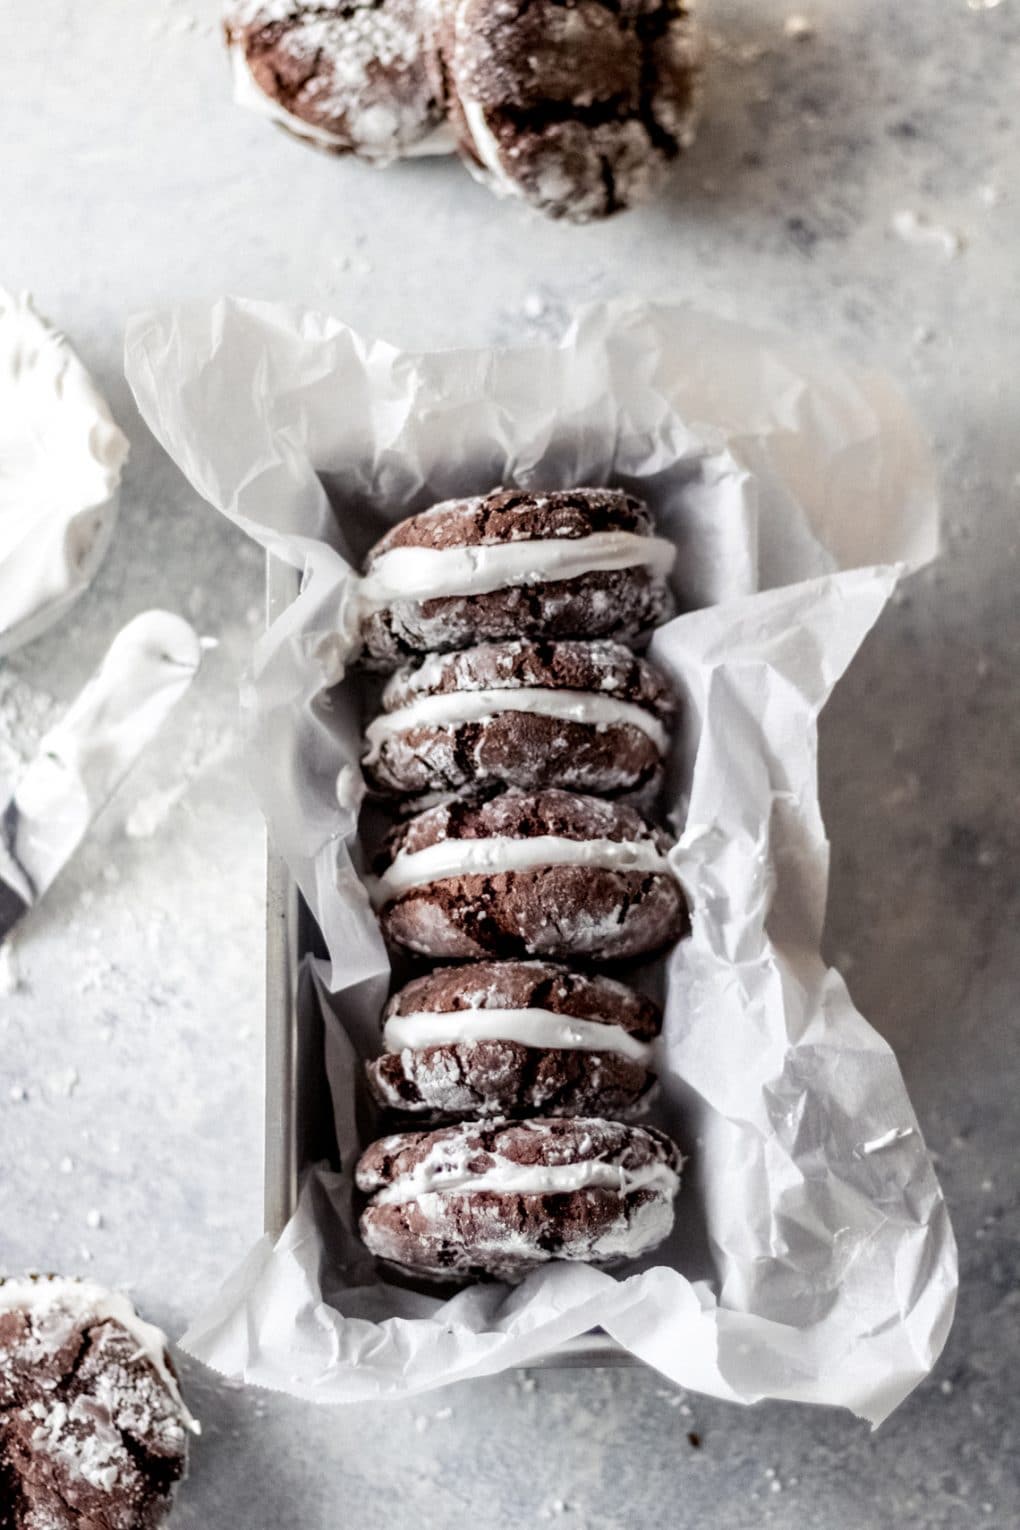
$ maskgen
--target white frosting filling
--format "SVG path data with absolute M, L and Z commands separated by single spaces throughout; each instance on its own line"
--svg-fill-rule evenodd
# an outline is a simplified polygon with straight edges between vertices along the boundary
M 374 1195 L 373 1205 L 400 1204 L 428 1194 L 459 1194 L 489 1192 L 499 1194 L 563 1194 L 588 1189 L 605 1189 L 623 1196 L 647 1188 L 670 1200 L 676 1195 L 680 1184 L 679 1176 L 667 1163 L 655 1162 L 627 1170 L 619 1164 L 596 1159 L 556 1165 L 520 1164 L 504 1158 L 498 1159 L 481 1172 L 472 1170 L 462 1158 L 447 1158 L 437 1155 L 424 1161 Z
M 518 194 L 518 189 L 504 168 L 499 145 L 486 122 L 483 108 L 474 100 L 462 97 L 460 104 L 473 146 L 485 168 L 493 178 L 500 190 L 511 195 Z
M 377 908 L 410 889 L 452 876 L 526 871 L 553 865 L 568 865 L 602 870 L 670 875 L 669 863 L 653 841 L 574 840 L 552 834 L 526 838 L 446 839 L 415 852 L 400 851 L 381 877 L 369 879 L 369 892 Z
M 552 538 L 444 548 L 399 547 L 382 554 L 360 582 L 357 599 L 361 609 L 381 609 L 395 602 L 483 594 L 510 587 L 571 580 L 593 572 L 608 572 L 646 565 L 665 578 L 676 560 L 675 544 L 663 538 L 622 531 L 608 531 L 577 538 Z
M 454 726 L 466 722 L 487 720 L 498 714 L 509 712 L 536 714 L 600 728 L 627 725 L 638 728 L 652 740 L 660 754 L 666 754 L 669 739 L 661 722 L 641 706 L 592 692 L 546 687 L 523 686 L 516 688 L 487 689 L 417 696 L 405 706 L 377 717 L 366 730 L 366 740 L 369 746 L 366 762 L 371 763 L 378 759 L 380 748 L 387 739 L 419 726 Z
M 422 1012 L 390 1017 L 384 1024 L 383 1044 L 386 1051 L 393 1053 L 406 1049 L 417 1050 L 436 1045 L 449 1045 L 490 1040 L 512 1042 L 532 1048 L 575 1050 L 612 1053 L 642 1064 L 648 1064 L 651 1048 L 617 1025 L 575 1018 L 539 1008 L 510 1009 L 478 1008 L 452 1012 Z
M 261 89 L 251 72 L 243 47 L 235 43 L 230 49 L 233 83 L 233 98 L 235 103 L 287 128 L 297 136 L 322 147 L 349 151 L 351 146 L 347 139 L 291 113 Z M 377 156 L 380 160 L 453 154 L 456 146 L 454 133 L 447 122 L 443 121 L 424 137 L 405 145 L 387 146 Z M 362 158 L 372 157 L 364 144 L 357 151 Z
M 87 372 L 64 338 L 36 314 L 27 295 L 15 299 L 0 289 L 0 656 L 29 641 L 62 616 L 93 579 L 108 545 L 116 519 L 118 486 L 129 446 Z
M 123 1328 L 137 1344 L 139 1355 L 148 1361 L 159 1376 L 179 1410 L 182 1422 L 197 1435 L 201 1428 L 183 1402 L 177 1382 L 167 1363 L 167 1337 L 159 1328 L 143 1321 L 127 1298 L 119 1293 L 107 1290 L 96 1283 L 65 1278 L 41 1278 L 37 1280 L 19 1279 L 0 1281 L 0 1312 L 24 1309 L 31 1313 L 34 1333 L 41 1345 L 59 1348 L 72 1325 L 113 1321 Z

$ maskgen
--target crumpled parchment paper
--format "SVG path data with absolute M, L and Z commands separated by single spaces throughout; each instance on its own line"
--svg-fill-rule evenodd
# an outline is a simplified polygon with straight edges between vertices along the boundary
M 326 1403 L 409 1393 L 527 1362 L 596 1325 L 677 1383 L 741 1403 L 771 1397 L 844 1405 L 879 1423 L 931 1367 L 949 1330 L 957 1281 L 952 1229 L 894 1058 L 819 956 L 828 866 L 816 781 L 817 713 L 887 600 L 901 570 L 934 554 L 938 522 L 929 461 L 906 408 L 889 385 L 694 312 L 627 303 L 585 310 L 559 346 L 414 356 L 363 340 L 335 319 L 230 301 L 134 322 L 128 337 L 128 374 L 147 421 L 202 493 L 273 551 L 304 570 L 303 591 L 259 646 L 246 692 L 253 776 L 273 836 L 321 923 L 331 959 L 308 977 L 303 1003 L 324 1010 L 327 1066 L 344 1174 L 310 1168 L 294 1218 L 275 1246 L 263 1239 L 183 1342 L 218 1370 Z M 680 598 L 701 606 L 658 631 L 651 650 L 686 702 L 669 797 L 679 840 L 673 862 L 693 904 L 693 933 L 665 962 L 666 1020 L 659 1065 L 664 1093 L 659 1117 L 692 1155 L 673 1240 L 630 1275 L 552 1264 L 515 1289 L 482 1285 L 444 1300 L 382 1282 L 355 1237 L 349 1173 L 365 1127 L 357 1058 L 373 1048 L 389 975 L 385 951 L 357 877 L 359 681 L 348 678 L 326 706 L 321 688 L 341 677 L 347 656 L 335 633 L 351 565 L 387 524 L 437 498 L 510 481 L 546 486 L 619 481 L 646 495 L 681 548 Z
M 116 425 L 106 403 L 66 338 L 36 312 L 29 294 L 11 295 L 0 288 L 0 657 L 8 655 L 62 618 L 95 577 L 111 539 L 117 517 L 120 477 L 128 455 L 128 441 Z

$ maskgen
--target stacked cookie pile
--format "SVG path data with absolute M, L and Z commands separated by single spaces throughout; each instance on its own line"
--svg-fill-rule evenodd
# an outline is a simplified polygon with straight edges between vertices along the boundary
M 476 0 L 232 0 L 225 23 L 238 99 L 320 148 L 384 165 L 394 159 L 456 151 L 474 176 L 499 194 L 519 198 L 548 215 L 583 222 L 610 215 L 650 196 L 693 137 L 699 85 L 699 51 L 688 0 L 533 0 L 527 5 Z
M 367 1064 L 369 1084 L 381 1107 L 435 1128 L 385 1137 L 363 1155 L 356 1180 L 369 1199 L 360 1224 L 368 1248 L 391 1263 L 437 1279 L 489 1274 L 516 1280 L 549 1257 L 609 1263 L 643 1254 L 669 1233 L 681 1156 L 667 1136 L 623 1121 L 643 1108 L 653 1082 L 649 1054 L 662 1020 L 655 1003 L 597 968 L 660 953 L 685 931 L 686 906 L 667 859 L 669 839 L 651 819 L 669 739 L 674 704 L 662 675 L 628 646 L 669 615 L 673 545 L 656 536 L 647 506 L 623 491 L 582 489 L 541 495 L 503 490 L 475 499 L 447 502 L 399 524 L 372 550 L 361 585 L 358 618 L 366 664 L 393 671 L 367 732 L 363 767 L 369 787 L 395 804 L 398 820 L 376 857 L 370 891 L 389 942 L 434 964 L 392 997 L 382 1018 L 382 1054 Z

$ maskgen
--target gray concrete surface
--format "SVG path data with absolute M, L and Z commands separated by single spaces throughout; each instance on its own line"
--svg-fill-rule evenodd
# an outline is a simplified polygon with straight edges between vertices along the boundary
M 706 127 L 666 199 L 607 227 L 580 231 L 537 223 L 489 197 L 451 163 L 373 171 L 320 158 L 231 107 L 212 0 L 55 0 L 9 8 L 0 58 L 0 282 L 33 289 L 98 374 L 133 445 L 118 539 L 97 583 L 67 624 L 0 670 L 0 776 L 8 775 L 129 615 L 157 602 L 188 614 L 221 644 L 163 738 L 18 942 L 21 987 L 0 997 L 0 1268 L 79 1269 L 130 1287 L 146 1311 L 176 1333 L 257 1234 L 261 1193 L 262 832 L 237 759 L 234 687 L 261 610 L 256 552 L 198 502 L 140 425 L 120 373 L 121 330 L 128 312 L 227 290 L 330 307 L 364 329 L 413 345 L 506 339 L 557 326 L 575 302 L 625 291 L 696 302 L 823 340 L 854 358 L 888 367 L 911 392 L 936 442 L 945 489 L 945 557 L 888 611 L 824 719 L 824 800 L 835 853 L 828 941 L 861 1007 L 896 1046 L 953 1208 L 964 1274 L 958 1321 L 937 1372 L 875 1436 L 846 1415 L 769 1405 L 746 1412 L 666 1391 L 648 1372 L 544 1373 L 456 1388 L 423 1404 L 328 1413 L 222 1387 L 185 1364 L 185 1382 L 207 1427 L 176 1519 L 182 1530 L 488 1529 L 553 1522 L 595 1530 L 670 1526 L 1006 1530 L 1020 1521 L 1015 1370 L 1020 1354 L 1016 1197 L 1020 876 L 1017 871 L 1020 740 L 1017 391 L 1019 10 L 1015 0 L 918 0 L 913 5 L 804 0 L 814 36 L 791 39 L 775 0 L 717 0 L 703 7 L 717 38 Z M 892 220 L 906 210 L 960 235 L 958 253 L 896 235 Z

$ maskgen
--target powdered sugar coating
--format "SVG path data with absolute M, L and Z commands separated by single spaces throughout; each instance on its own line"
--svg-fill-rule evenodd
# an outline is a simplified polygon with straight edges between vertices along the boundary
M 609 1050 L 599 1052 L 531 1047 L 514 1041 L 496 1040 L 411 1048 L 385 1053 L 365 1065 L 370 1089 L 380 1105 L 393 1112 L 431 1120 L 530 1116 L 589 1116 L 595 1113 L 630 1119 L 647 1108 L 655 1082 L 646 1065 Z
M 646 504 L 620 489 L 582 488 L 542 492 L 502 488 L 486 495 L 444 502 L 396 524 L 369 553 L 365 574 L 347 616 L 360 633 L 368 663 L 392 670 L 409 657 L 525 637 L 561 639 L 636 638 L 672 614 L 673 604 L 668 576 L 676 556 L 675 544 L 654 536 L 652 518 Z
M 375 869 L 382 874 L 400 853 L 413 854 L 445 841 L 491 840 L 501 838 L 520 840 L 549 836 L 578 842 L 605 841 L 640 847 L 664 857 L 672 844 L 668 836 L 626 805 L 555 789 L 532 793 L 507 791 L 483 803 L 455 802 L 433 808 L 399 826 L 389 838 Z
M 283 0 L 246 0 L 230 9 L 225 23 L 228 42 L 235 57 L 235 67 L 242 64 L 253 84 L 278 111 L 284 123 L 326 147 L 383 162 L 409 151 L 432 135 L 442 122 L 442 111 L 432 92 L 423 57 L 424 43 L 414 0 L 349 0 L 345 3 L 305 4 Z
M 587 642 L 569 641 L 543 642 L 519 640 L 483 645 L 453 653 L 430 655 L 418 665 L 406 666 L 388 679 L 380 700 L 385 714 L 401 710 L 423 696 L 496 689 L 520 690 L 536 686 L 561 688 L 573 691 L 582 689 L 643 707 L 656 721 L 667 721 L 674 712 L 673 698 L 664 679 L 646 660 L 639 658 L 625 645 L 604 639 Z
M 629 806 L 557 790 L 530 794 L 507 791 L 484 803 L 458 801 L 428 810 L 398 828 L 377 861 L 378 878 L 370 884 L 386 937 L 423 955 L 442 959 L 484 957 L 622 960 L 659 950 L 683 934 L 687 914 L 681 891 L 665 859 L 671 842 Z
M 700 50 L 689 7 L 681 0 L 538 0 L 522 8 L 508 0 L 451 0 L 438 39 L 450 84 L 451 115 L 466 162 L 484 182 L 501 194 L 520 197 L 549 215 L 586 223 L 646 199 L 661 182 L 670 164 L 692 140 L 699 98 Z
M 188 1429 L 198 1428 L 183 1404 L 161 1332 L 140 1320 L 126 1299 L 90 1283 L 56 1279 L 0 1283 L 0 1461 L 11 1483 L 13 1524 L 67 1527 L 96 1523 L 108 1530 L 145 1530 L 162 1524 L 170 1508 L 174 1486 L 185 1471 Z
M 396 1132 L 377 1140 L 362 1156 L 355 1173 L 357 1187 L 369 1196 L 384 1191 L 426 1165 L 433 1179 L 444 1172 L 454 1173 L 461 1188 L 466 1175 L 488 1173 L 496 1168 L 553 1168 L 589 1163 L 603 1163 L 630 1174 L 651 1164 L 665 1166 L 678 1175 L 682 1162 L 678 1147 L 666 1134 L 656 1129 L 637 1127 L 595 1117 L 568 1121 L 535 1119 L 516 1122 L 464 1123 L 429 1132 Z

